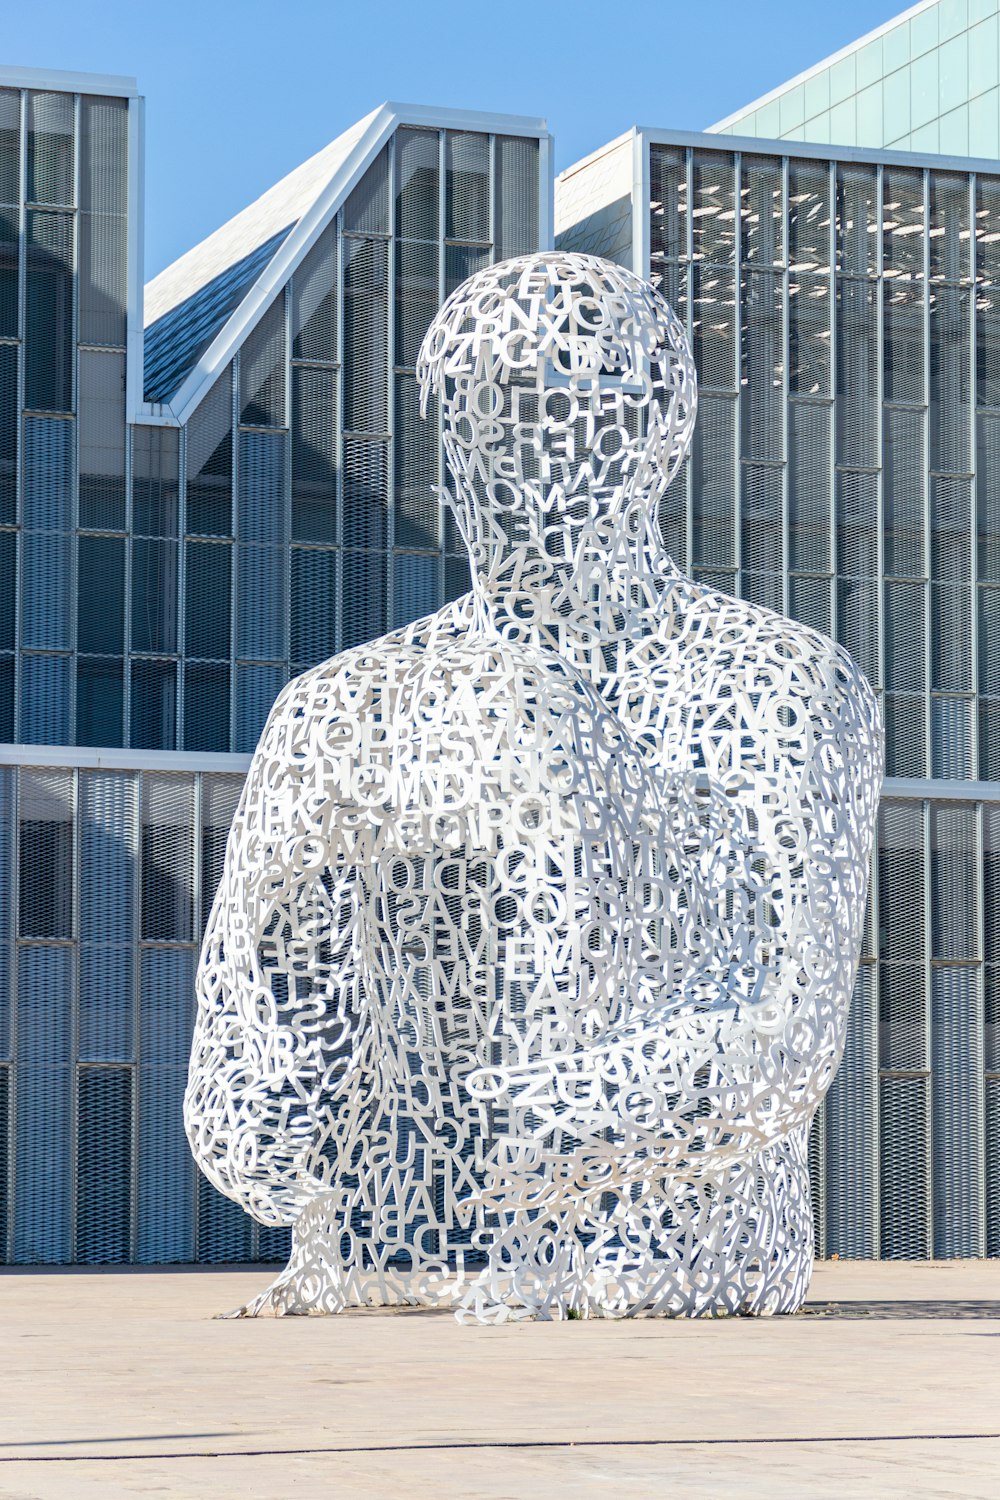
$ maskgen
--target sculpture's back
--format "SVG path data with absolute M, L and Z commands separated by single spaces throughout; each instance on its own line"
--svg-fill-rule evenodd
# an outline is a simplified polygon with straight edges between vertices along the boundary
M 620 269 L 582 256 L 534 256 L 480 273 L 449 299 L 426 338 L 420 376 L 440 396 L 456 510 L 473 566 L 473 595 L 415 627 L 340 657 L 291 684 L 275 705 L 249 777 L 204 947 L 187 1116 L 194 1151 L 214 1182 L 266 1221 L 294 1223 L 293 1261 L 254 1310 L 311 1311 L 382 1300 L 459 1301 L 471 1315 L 778 1310 L 799 1305 L 812 1264 L 805 1131 L 838 1063 L 860 935 L 880 770 L 879 730 L 872 692 L 841 651 L 809 630 L 681 578 L 659 545 L 656 509 L 686 450 L 694 417 L 694 375 L 680 326 L 653 291 Z

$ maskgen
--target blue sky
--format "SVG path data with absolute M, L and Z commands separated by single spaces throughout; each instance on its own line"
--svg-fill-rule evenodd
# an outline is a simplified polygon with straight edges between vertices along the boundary
M 555 136 L 557 171 L 636 123 L 688 129 L 704 128 L 905 9 L 907 0 L 840 0 L 832 7 L 801 0 L 716 0 L 623 0 L 349 0 L 108 0 L 87 4 L 65 0 L 6 6 L 1 40 L 3 61 L 9 65 L 134 74 L 147 100 L 146 276 L 150 277 L 383 99 L 544 115 Z

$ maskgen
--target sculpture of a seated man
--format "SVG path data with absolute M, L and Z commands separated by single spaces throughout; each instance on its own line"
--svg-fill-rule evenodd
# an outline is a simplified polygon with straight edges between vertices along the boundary
M 689 447 L 696 411 L 695 372 L 681 325 L 656 291 L 623 269 L 592 257 L 542 252 L 482 270 L 451 295 L 428 330 L 418 369 L 425 403 L 440 403 L 454 514 L 471 559 L 472 592 L 417 624 L 341 654 L 290 683 L 275 704 L 250 768 L 204 944 L 185 1121 L 196 1158 L 213 1183 L 264 1223 L 294 1226 L 290 1264 L 245 1312 L 309 1313 L 391 1302 L 452 1305 L 468 1318 L 794 1311 L 805 1297 L 814 1253 L 805 1139 L 839 1061 L 864 919 L 868 869 L 881 777 L 881 736 L 874 694 L 845 652 L 811 629 L 685 578 L 662 549 L 657 510 Z

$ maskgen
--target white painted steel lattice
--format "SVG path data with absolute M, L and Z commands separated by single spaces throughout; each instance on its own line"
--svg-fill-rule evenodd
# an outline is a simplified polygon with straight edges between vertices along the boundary
M 290 1265 L 245 1312 L 322 1313 L 369 1302 L 453 1303 L 464 1318 L 791 1311 L 802 1303 L 814 1255 L 805 1133 L 839 1061 L 861 933 L 881 771 L 881 735 L 874 695 L 845 652 L 812 630 L 683 578 L 661 547 L 656 510 L 688 447 L 697 407 L 693 366 L 681 326 L 655 290 L 611 263 L 580 255 L 538 254 L 489 267 L 458 287 L 429 327 L 418 368 L 424 396 L 440 400 L 455 514 L 473 561 L 473 593 L 412 627 L 344 653 L 291 682 L 275 704 L 249 774 L 203 950 L 186 1116 L 193 1153 L 210 1179 L 264 1223 L 294 1225 Z

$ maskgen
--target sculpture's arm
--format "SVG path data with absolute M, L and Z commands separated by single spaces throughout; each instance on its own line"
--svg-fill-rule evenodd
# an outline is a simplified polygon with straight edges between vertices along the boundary
M 308 722 L 295 713 L 295 682 L 276 703 L 255 755 L 227 846 L 224 871 L 208 923 L 198 974 L 198 1002 L 184 1119 L 194 1155 L 214 1185 L 265 1223 L 288 1223 L 320 1188 L 331 1164 L 327 1155 L 345 1099 L 364 1006 L 355 956 L 360 907 L 350 828 L 341 827 L 339 790 L 317 782 L 316 761 L 298 741 Z

